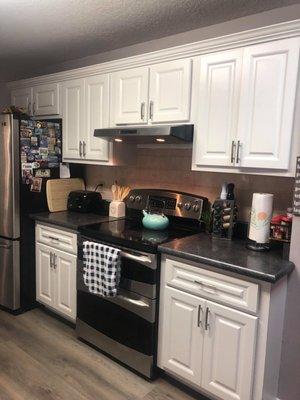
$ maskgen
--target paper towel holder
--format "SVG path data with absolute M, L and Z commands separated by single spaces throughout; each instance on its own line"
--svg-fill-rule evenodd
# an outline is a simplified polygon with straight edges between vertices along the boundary
M 270 250 L 270 242 L 264 243 L 259 243 L 248 238 L 247 237 L 246 248 L 247 248 L 254 251 L 261 252 L 265 252 Z

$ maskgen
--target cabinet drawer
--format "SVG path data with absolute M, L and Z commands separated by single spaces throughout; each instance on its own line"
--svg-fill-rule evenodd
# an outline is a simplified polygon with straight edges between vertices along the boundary
M 59 249 L 72 254 L 77 254 L 77 234 L 70 232 L 51 227 L 50 226 L 37 224 L 36 227 L 36 241 L 42 243 L 49 245 L 54 248 Z
M 213 272 L 206 269 L 197 267 L 171 259 L 167 259 L 166 262 L 165 281 L 168 286 L 174 287 L 196 295 L 203 296 L 209 299 L 216 300 L 228 305 L 252 312 L 257 312 L 259 289 L 259 285 L 254 283 L 242 280 L 225 275 Z

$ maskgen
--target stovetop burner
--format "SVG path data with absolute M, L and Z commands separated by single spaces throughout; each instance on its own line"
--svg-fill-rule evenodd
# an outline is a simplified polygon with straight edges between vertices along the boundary
M 198 224 L 195 225 L 191 223 L 187 226 L 179 225 L 171 222 L 167 229 L 159 231 L 147 229 L 143 227 L 141 220 L 125 218 L 123 219 L 89 225 L 79 228 L 81 234 L 92 239 L 101 241 L 112 244 L 133 248 L 138 250 L 156 252 L 159 245 L 169 241 L 198 233 L 201 230 Z
M 91 240 L 99 241 L 111 245 L 120 246 L 153 253 L 157 253 L 157 247 L 165 242 L 195 234 L 203 230 L 203 223 L 209 209 L 209 203 L 207 198 L 186 193 L 167 190 L 155 189 L 132 189 L 125 200 L 127 212 L 126 218 L 89 225 L 79 228 L 80 233 Z M 169 219 L 170 223 L 167 229 L 159 231 L 146 229 L 142 226 L 143 209 L 164 213 Z

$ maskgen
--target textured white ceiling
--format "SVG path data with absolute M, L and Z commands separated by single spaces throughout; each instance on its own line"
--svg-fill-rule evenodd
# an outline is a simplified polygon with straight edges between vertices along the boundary
M 30 71 L 36 70 L 45 66 L 137 43 L 197 28 L 282 6 L 296 3 L 300 0 L 0 0 L 0 80 L 17 78 L 30 75 Z

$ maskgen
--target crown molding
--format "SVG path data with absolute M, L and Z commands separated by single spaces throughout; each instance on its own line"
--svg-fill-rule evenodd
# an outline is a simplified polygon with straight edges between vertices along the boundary
M 227 50 L 259 43 L 293 37 L 300 36 L 300 19 L 286 22 L 244 31 L 214 38 L 164 49 L 156 51 L 138 55 L 84 67 L 36 77 L 32 78 L 9 82 L 7 86 L 11 89 L 31 86 L 48 83 L 54 83 L 95 75 L 109 73 L 121 70 L 149 65 L 162 62 L 170 61 L 176 59 L 191 57 L 212 52 Z

